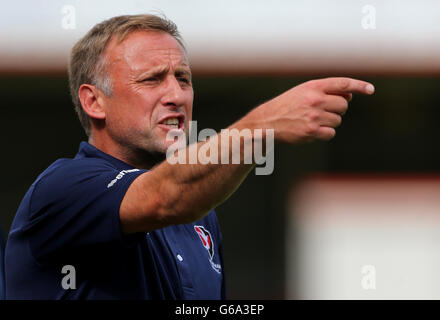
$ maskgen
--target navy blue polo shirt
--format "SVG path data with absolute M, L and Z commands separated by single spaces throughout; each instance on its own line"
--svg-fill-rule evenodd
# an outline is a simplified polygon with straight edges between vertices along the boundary
M 34 182 L 21 202 L 10 230 L 5 253 L 6 299 L 225 299 L 225 293 L 221 234 L 215 212 L 211 212 L 201 220 L 190 224 L 174 225 L 147 233 L 124 235 L 120 231 L 119 208 L 124 195 L 132 182 L 147 170 L 139 170 L 99 150 L 86 142 L 82 142 L 77 155 L 72 159 L 59 159 L 46 169 Z

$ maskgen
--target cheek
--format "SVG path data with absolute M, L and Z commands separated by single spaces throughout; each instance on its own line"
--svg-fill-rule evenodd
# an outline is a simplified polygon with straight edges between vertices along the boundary
M 124 131 L 141 131 L 149 126 L 149 122 L 148 115 L 142 112 L 144 110 L 139 110 L 139 108 L 135 108 L 128 106 L 125 107 L 128 109 L 126 112 L 119 113 L 117 119 L 113 119 L 119 123 L 114 124 Z
M 192 90 L 188 95 L 187 101 L 188 101 L 186 108 L 187 117 L 191 120 L 192 118 L 193 100 L 194 98 L 193 92 Z
M 110 114 L 109 121 L 113 127 L 121 128 L 123 130 L 138 130 L 144 128 L 148 128 L 150 125 L 151 114 L 152 108 L 150 108 L 151 101 L 151 97 L 143 92 L 131 91 L 130 94 L 120 94 L 113 102 Z

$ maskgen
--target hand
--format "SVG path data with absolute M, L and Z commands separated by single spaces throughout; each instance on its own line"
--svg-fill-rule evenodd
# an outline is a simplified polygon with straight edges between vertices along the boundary
M 267 128 L 273 128 L 275 132 L 275 140 L 287 143 L 299 143 L 317 140 L 331 140 L 336 134 L 335 128 L 341 124 L 342 118 L 348 108 L 348 103 L 352 97 L 352 93 L 371 94 L 374 92 L 374 88 L 370 83 L 354 79 L 353 78 L 330 78 L 308 81 L 289 90 L 262 105 L 255 109 L 249 114 L 250 120 L 254 127 Z

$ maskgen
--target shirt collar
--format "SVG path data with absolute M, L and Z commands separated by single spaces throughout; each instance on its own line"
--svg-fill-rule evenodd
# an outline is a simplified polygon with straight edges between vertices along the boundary
M 108 161 L 118 169 L 120 170 L 133 169 L 134 167 L 100 150 L 94 146 L 85 141 L 81 141 L 78 152 L 76 156 L 75 155 L 75 159 L 84 158 L 97 158 L 104 159 Z

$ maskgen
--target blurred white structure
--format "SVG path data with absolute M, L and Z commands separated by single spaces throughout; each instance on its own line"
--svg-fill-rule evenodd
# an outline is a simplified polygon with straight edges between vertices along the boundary
M 287 231 L 287 298 L 292 299 L 440 299 L 440 177 L 418 176 L 376 176 L 316 176 L 306 180 L 296 188 L 292 195 L 292 202 Z
M 440 2 L 435 0 L 340 0 L 336 1 L 314 0 L 276 1 L 234 0 L 216 1 L 194 0 L 185 1 L 157 0 L 91 0 L 16 0 L 2 3 L 0 14 L 0 71 L 29 72 L 65 71 L 68 56 L 71 46 L 96 23 L 115 15 L 162 12 L 177 23 L 187 43 L 194 70 L 199 72 L 222 73 L 321 73 L 325 72 L 344 73 L 440 73 Z

